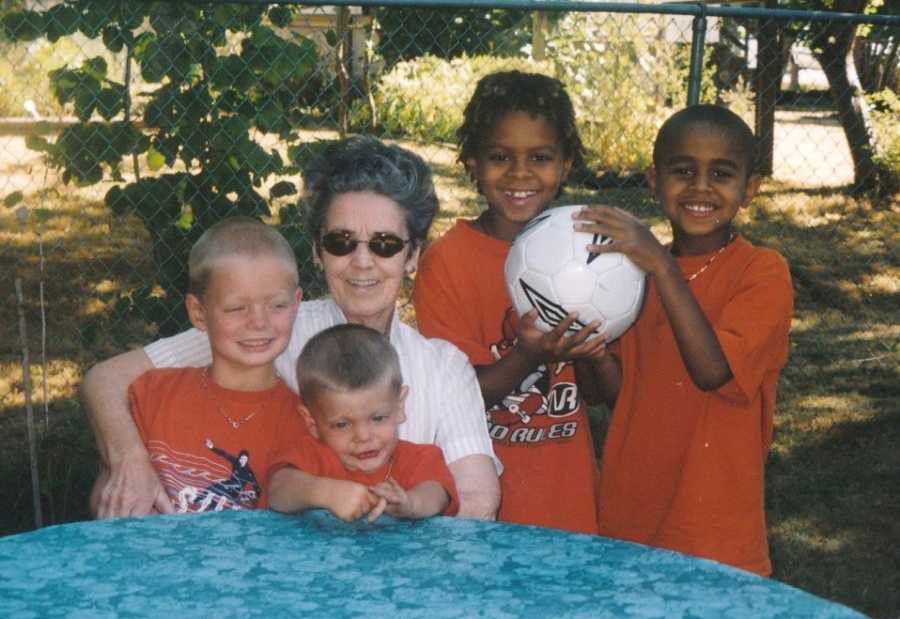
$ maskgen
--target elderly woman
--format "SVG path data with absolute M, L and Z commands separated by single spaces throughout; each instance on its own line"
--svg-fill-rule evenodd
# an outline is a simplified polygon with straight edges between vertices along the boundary
M 294 367 L 305 341 L 323 329 L 344 322 L 364 324 L 385 333 L 398 351 L 402 372 L 410 391 L 406 401 L 406 422 L 400 426 L 400 438 L 414 442 L 441 446 L 459 491 L 461 516 L 493 518 L 499 505 L 498 462 L 493 454 L 477 379 L 465 355 L 445 340 L 427 339 L 398 319 L 395 306 L 403 278 L 415 270 L 420 250 L 438 206 L 428 166 L 414 153 L 369 137 L 354 137 L 335 143 L 303 172 L 309 233 L 315 240 L 315 264 L 323 270 L 331 297 L 301 304 L 287 349 L 274 364 L 289 387 L 298 390 Z M 153 367 L 205 366 L 212 360 L 206 333 L 194 329 L 103 361 L 89 370 L 82 383 L 82 399 L 92 422 L 103 461 L 109 472 L 109 480 L 95 491 L 92 503 L 98 517 L 141 515 L 156 511 L 171 512 L 171 506 L 143 446 L 128 409 L 127 389 L 132 380 Z

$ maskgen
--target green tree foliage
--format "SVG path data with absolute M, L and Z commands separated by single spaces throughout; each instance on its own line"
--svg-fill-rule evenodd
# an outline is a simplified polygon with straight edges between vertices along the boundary
M 100 38 L 111 53 L 125 55 L 126 76 L 135 68 L 146 85 L 134 95 L 126 78 L 111 76 L 102 57 L 87 58 L 79 66 L 58 68 L 49 75 L 54 98 L 73 111 L 79 122 L 64 129 L 54 142 L 39 136 L 29 138 L 28 147 L 43 151 L 51 164 L 63 170 L 63 180 L 83 187 L 108 179 L 119 181 L 106 195 L 106 204 L 117 214 L 134 213 L 142 220 L 152 239 L 158 279 L 119 303 L 120 312 L 137 311 L 143 318 L 159 325 L 162 333 L 171 333 L 186 326 L 183 299 L 186 286 L 186 257 L 191 245 L 206 228 L 225 216 L 239 214 L 262 217 L 270 215 L 269 200 L 298 193 L 291 181 L 277 178 L 297 171 L 278 151 L 259 142 L 266 133 L 295 146 L 298 139 L 295 129 L 302 119 L 296 97 L 314 70 L 318 55 L 312 41 L 280 30 L 290 22 L 292 8 L 239 4 L 208 4 L 114 0 L 69 0 L 42 12 L 23 10 L 6 14 L 2 20 L 3 34 L 13 41 L 31 41 L 43 37 L 52 41 L 79 32 L 92 39 Z M 296 239 L 302 258 L 309 259 L 308 239 Z M 288 207 L 281 219 L 299 223 L 295 207 Z M 143 115 L 133 116 L 138 103 Z M 125 183 L 126 168 L 132 180 Z
M 497 56 L 516 56 L 531 39 L 531 19 L 529 11 L 521 10 L 474 8 L 432 9 L 378 8 L 376 16 L 382 32 L 381 43 L 377 51 L 390 66 L 399 61 L 427 55 L 447 59 L 467 55 L 491 54 Z

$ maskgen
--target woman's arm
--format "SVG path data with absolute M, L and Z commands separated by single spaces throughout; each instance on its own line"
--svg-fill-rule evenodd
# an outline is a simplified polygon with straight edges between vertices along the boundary
M 493 520 L 496 516 L 500 503 L 500 484 L 494 463 L 491 457 L 481 454 L 473 454 L 451 462 L 448 466 L 456 484 L 460 505 L 458 516 L 466 518 Z
M 154 366 L 141 348 L 117 356 L 97 364 L 86 373 L 81 386 L 81 399 L 93 429 L 104 471 L 92 496 L 92 508 L 97 518 L 104 518 L 145 515 L 156 511 L 166 513 L 173 512 L 171 502 L 162 486 L 130 413 L 127 392 L 131 382 Z

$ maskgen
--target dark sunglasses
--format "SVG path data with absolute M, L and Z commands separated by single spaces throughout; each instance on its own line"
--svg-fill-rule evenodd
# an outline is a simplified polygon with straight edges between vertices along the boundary
M 347 231 L 332 231 L 322 236 L 321 245 L 329 254 L 340 257 L 347 256 L 354 252 L 360 243 L 365 243 L 373 254 L 382 258 L 390 258 L 402 251 L 406 244 L 410 242 L 390 233 L 376 233 L 367 242 L 351 238 L 351 233 Z

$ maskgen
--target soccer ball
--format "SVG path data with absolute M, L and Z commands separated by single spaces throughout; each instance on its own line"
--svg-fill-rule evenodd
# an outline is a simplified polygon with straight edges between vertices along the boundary
M 505 264 L 505 277 L 512 302 L 520 316 L 535 308 L 538 313 L 537 327 L 548 332 L 557 325 L 571 312 L 577 312 L 578 318 L 568 330 L 575 332 L 594 319 L 602 322 L 596 335 L 604 335 L 608 342 L 618 338 L 636 319 L 643 301 L 645 273 L 622 253 L 588 254 L 587 244 L 608 244 L 611 239 L 574 230 L 573 213 L 584 207 L 577 205 L 551 209 L 533 219 L 514 240 Z

